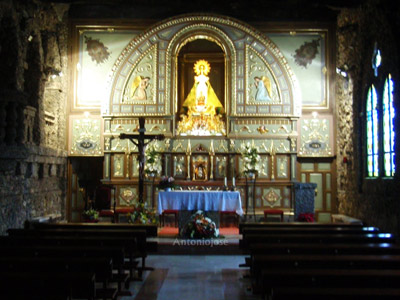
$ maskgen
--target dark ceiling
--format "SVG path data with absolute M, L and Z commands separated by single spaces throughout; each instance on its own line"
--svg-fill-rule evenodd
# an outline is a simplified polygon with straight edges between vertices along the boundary
M 356 7 L 367 1 L 360 0 L 316 0 L 312 1 L 306 0 L 284 0 L 278 1 L 266 0 L 262 1 L 258 0 L 215 0 L 213 1 L 207 0 L 109 0 L 41 0 L 45 2 L 69 3 L 71 5 L 69 15 L 72 18 L 107 18 L 130 19 L 147 19 L 160 20 L 182 14 L 191 13 L 210 13 L 229 16 L 248 22 L 289 21 L 307 21 L 311 22 L 316 21 L 332 21 L 336 19 L 337 14 L 342 8 L 349 7 Z

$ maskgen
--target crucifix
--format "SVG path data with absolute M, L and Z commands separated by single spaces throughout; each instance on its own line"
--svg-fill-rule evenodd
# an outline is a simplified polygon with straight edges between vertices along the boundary
M 165 136 L 161 134 L 159 135 L 145 135 L 145 117 L 139 117 L 139 128 L 138 130 L 139 134 L 131 134 L 121 133 L 119 137 L 121 139 L 128 139 L 134 144 L 138 147 L 138 151 L 139 153 L 138 157 L 139 165 L 139 202 L 142 203 L 144 202 L 143 196 L 144 186 L 144 177 L 145 155 L 145 150 L 147 145 L 153 140 L 163 140 Z M 145 140 L 149 140 L 146 143 Z

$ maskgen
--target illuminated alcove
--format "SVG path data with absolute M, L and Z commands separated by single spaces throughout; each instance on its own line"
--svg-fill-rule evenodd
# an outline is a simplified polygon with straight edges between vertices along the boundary
M 199 61 L 204 61 L 208 63 L 209 68 L 208 81 L 220 103 L 222 104 L 222 107 L 218 108 L 218 112 L 221 116 L 221 122 L 225 123 L 225 114 L 224 114 L 226 106 L 225 95 L 225 89 L 226 85 L 225 78 L 225 54 L 219 45 L 215 42 L 207 39 L 200 38 L 188 42 L 181 47 L 177 55 L 177 106 L 176 121 L 179 127 L 180 124 L 181 114 L 188 115 L 188 107 L 184 106 L 185 101 L 188 97 L 195 84 L 196 71 L 197 73 L 196 67 Z

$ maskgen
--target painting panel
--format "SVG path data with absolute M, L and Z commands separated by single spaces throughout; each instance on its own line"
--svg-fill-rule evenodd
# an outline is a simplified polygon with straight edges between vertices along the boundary
M 329 108 L 328 93 L 328 80 L 327 51 L 328 47 L 327 42 L 327 29 L 315 32 L 293 32 L 265 33 L 277 46 L 283 54 L 299 83 L 301 94 L 303 108 Z
M 123 177 L 124 175 L 124 163 L 125 155 L 123 154 L 115 154 L 113 157 L 113 166 L 112 164 L 113 170 L 113 177 Z
M 74 156 L 103 156 L 103 147 L 101 138 L 102 124 L 101 120 L 98 118 L 89 118 L 78 116 L 70 117 L 70 123 L 71 131 L 69 145 L 69 155 Z
M 137 30 L 112 30 L 105 28 L 101 29 L 83 28 L 77 28 L 78 34 L 76 63 L 74 64 L 77 79 L 75 89 L 74 109 L 97 109 L 101 107 L 102 103 L 108 102 L 109 93 L 107 89 L 108 85 L 109 75 L 116 60 L 122 51 L 134 37 L 139 35 L 141 31 Z
M 221 179 L 227 177 L 227 157 L 225 156 L 216 156 L 216 167 L 215 171 L 216 177 L 217 179 Z
M 298 156 L 305 157 L 330 157 L 334 156 L 333 145 L 333 126 L 332 116 L 320 116 L 316 117 L 304 117 L 298 124 L 299 127 L 298 130 L 300 137 L 298 140 L 298 147 L 299 151 Z
M 186 167 L 185 163 L 186 157 L 183 155 L 177 155 L 173 157 L 173 177 L 178 178 L 184 178 L 185 176 L 186 171 Z

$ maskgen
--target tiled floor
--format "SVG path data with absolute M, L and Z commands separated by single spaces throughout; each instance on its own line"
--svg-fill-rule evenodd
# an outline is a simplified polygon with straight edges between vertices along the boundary
M 260 298 L 254 296 L 247 289 L 250 284 L 248 279 L 244 279 L 243 276 L 246 272 L 243 268 L 239 268 L 239 264 L 244 263 L 244 256 L 240 255 L 149 255 L 146 262 L 147 265 L 155 268 L 154 271 L 145 271 L 143 282 L 134 282 L 130 284 L 130 290 L 134 297 L 122 297 L 121 300 L 209 300 L 255 300 Z

